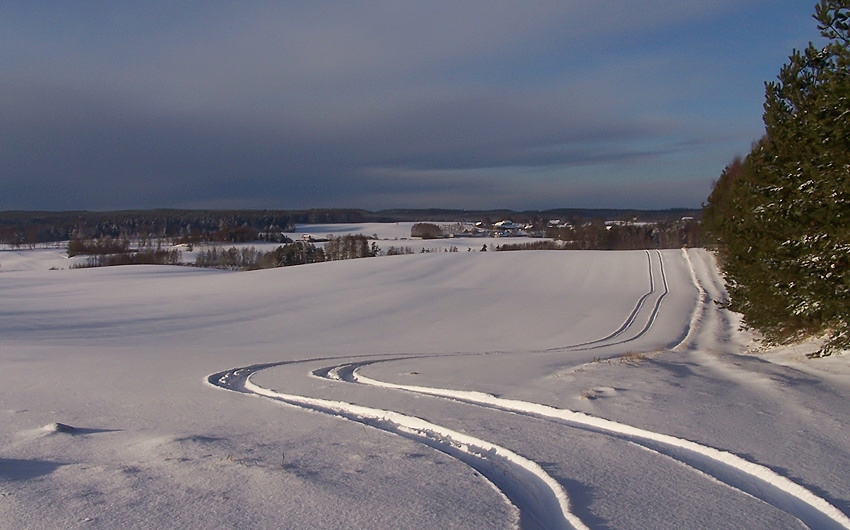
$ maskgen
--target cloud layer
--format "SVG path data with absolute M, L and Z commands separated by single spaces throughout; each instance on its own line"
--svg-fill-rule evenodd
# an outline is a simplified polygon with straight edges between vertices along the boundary
M 366 207 L 546 208 L 564 206 L 661 208 L 699 205 L 715 175 L 760 134 L 761 82 L 773 76 L 793 46 L 800 47 L 816 33 L 806 10 L 779 9 L 769 2 L 711 1 L 694 4 L 659 1 L 640 2 L 396 2 L 252 2 L 248 3 L 92 2 L 62 7 L 38 1 L 0 9 L 0 134 L 0 209 L 101 209 L 167 207 L 252 207 L 257 208 Z

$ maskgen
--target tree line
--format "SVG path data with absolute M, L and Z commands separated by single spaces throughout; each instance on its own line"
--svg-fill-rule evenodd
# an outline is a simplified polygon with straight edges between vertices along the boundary
M 186 210 L 158 209 L 151 210 L 104 212 L 71 211 L 67 212 L 38 212 L 10 211 L 0 212 L 0 242 L 16 246 L 33 246 L 39 243 L 103 238 L 158 239 L 166 238 L 181 243 L 270 241 L 284 243 L 285 234 L 294 231 L 296 224 L 325 224 L 383 222 L 435 221 L 435 222 L 464 220 L 470 222 L 509 218 L 524 223 L 537 223 L 543 226 L 550 219 L 599 218 L 607 220 L 639 218 L 650 222 L 675 219 L 685 215 L 699 215 L 696 211 L 679 209 L 651 211 L 562 209 L 518 212 L 507 210 L 473 211 L 424 209 L 371 211 L 351 209 L 274 210 Z
M 607 223 L 598 218 L 578 225 L 571 225 L 560 227 L 551 227 L 546 234 L 553 239 L 560 242 L 563 249 L 593 250 L 629 250 L 658 248 L 662 249 L 703 246 L 701 223 L 693 218 L 686 217 L 678 220 L 653 223 Z
M 340 260 L 353 259 L 377 256 L 380 250 L 374 242 L 370 243 L 366 236 L 359 234 L 328 238 L 323 248 L 307 241 L 291 241 L 279 246 L 272 251 L 264 252 L 253 247 L 232 247 L 227 249 L 214 247 L 202 251 L 197 254 L 194 266 L 234 270 L 252 270 L 281 267 Z

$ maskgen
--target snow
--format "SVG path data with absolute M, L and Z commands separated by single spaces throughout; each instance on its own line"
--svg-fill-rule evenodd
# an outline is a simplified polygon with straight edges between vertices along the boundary
M 0 525 L 17 528 L 210 527 L 353 528 L 850 528 L 850 399 L 850 367 L 845 356 L 810 361 L 807 344 L 763 352 L 738 327 L 740 318 L 714 302 L 726 296 L 711 254 L 701 249 L 621 252 L 557 251 L 435 253 L 382 257 L 249 272 L 224 272 L 182 267 L 141 266 L 69 270 L 61 248 L 0 251 Z M 314 235 L 357 233 L 406 238 L 410 227 L 372 226 L 318 227 Z
M 69 268 L 76 260 L 67 258 L 66 245 L 58 245 L 42 246 L 34 249 L 18 248 L 0 243 L 0 273 L 18 271 L 43 270 Z

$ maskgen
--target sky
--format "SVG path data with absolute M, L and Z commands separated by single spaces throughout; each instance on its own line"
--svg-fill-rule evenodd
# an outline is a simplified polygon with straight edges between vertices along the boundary
M 812 0 L 596 1 L 578 0 L 505 2 L 463 1 L 172 1 L 86 0 L 75 2 L 6 0 L 0 3 L 0 210 L 101 210 L 167 208 L 245 208 L 258 209 L 365 208 L 545 209 L 566 207 L 659 209 L 700 206 L 725 165 L 748 151 L 765 130 L 761 120 L 765 81 L 773 80 L 792 51 L 818 39 Z

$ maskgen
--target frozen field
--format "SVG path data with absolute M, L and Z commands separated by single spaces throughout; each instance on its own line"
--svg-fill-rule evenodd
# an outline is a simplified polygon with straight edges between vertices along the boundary
M 465 252 L 392 256 L 250 272 L 222 272 L 182 267 L 146 266 L 69 270 L 59 248 L 0 252 L 0 527 L 17 528 L 699 528 L 850 528 L 850 372 L 846 356 L 805 362 L 803 346 L 759 356 L 746 354 L 747 337 L 737 331 L 737 318 L 714 303 L 725 296 L 710 253 L 700 250 L 609 252 Z

